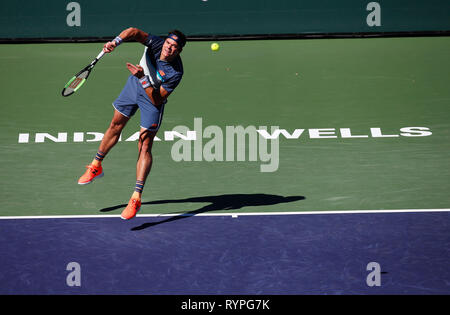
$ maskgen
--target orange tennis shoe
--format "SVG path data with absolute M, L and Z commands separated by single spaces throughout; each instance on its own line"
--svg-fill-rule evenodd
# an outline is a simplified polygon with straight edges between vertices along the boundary
M 125 220 L 128 220 L 134 218 L 139 210 L 140 210 L 141 205 L 141 201 L 140 200 L 131 198 L 127 206 L 123 211 L 121 214 L 121 218 Z
M 85 173 L 79 178 L 78 183 L 80 185 L 85 185 L 90 183 L 95 179 L 104 176 L 104 173 L 101 165 L 99 166 L 95 166 L 91 164 L 86 166 L 87 169 Z

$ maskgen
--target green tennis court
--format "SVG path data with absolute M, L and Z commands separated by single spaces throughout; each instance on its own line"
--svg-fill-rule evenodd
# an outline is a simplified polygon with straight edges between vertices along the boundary
M 303 196 L 302 200 L 276 205 L 243 206 L 238 212 L 404 209 L 436 209 L 449 207 L 449 170 L 450 110 L 449 70 L 450 39 L 446 37 L 428 38 L 398 38 L 246 41 L 223 41 L 218 52 L 209 50 L 210 42 L 189 42 L 182 54 L 185 70 L 182 83 L 170 98 L 153 152 L 155 161 L 143 195 L 143 201 L 192 198 L 202 196 L 242 193 L 247 194 L 271 194 L 283 196 Z M 2 107 L 0 141 L 1 149 L 1 216 L 99 214 L 98 210 L 126 203 L 134 186 L 137 143 L 132 137 L 139 127 L 138 115 L 132 119 L 123 132 L 122 140 L 104 160 L 105 177 L 86 187 L 79 187 L 76 182 L 97 151 L 99 134 L 106 130 L 113 113 L 112 101 L 116 98 L 127 78 L 126 62 L 138 63 L 143 50 L 138 43 L 127 43 L 101 60 L 82 89 L 69 98 L 63 98 L 59 92 L 71 75 L 90 61 L 100 51 L 102 43 L 80 44 L 17 44 L 0 46 Z M 247 147 L 245 161 L 226 161 L 224 145 L 222 161 L 194 161 L 194 141 L 192 145 L 191 161 L 174 161 L 170 153 L 176 141 L 166 141 L 163 133 L 183 124 L 193 131 L 195 118 L 203 127 L 216 126 L 222 130 L 224 144 L 227 126 L 268 126 L 286 130 L 291 139 L 279 134 L 279 155 L 275 172 L 260 172 L 263 161 L 250 161 Z M 194 210 L 199 205 L 187 202 L 181 210 L 177 204 L 145 205 L 141 213 L 168 213 Z M 204 138 L 202 146 L 211 140 Z

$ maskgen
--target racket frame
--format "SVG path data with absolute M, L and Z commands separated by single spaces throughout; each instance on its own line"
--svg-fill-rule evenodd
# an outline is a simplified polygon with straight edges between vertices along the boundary
M 68 81 L 61 92 L 62 96 L 66 97 L 71 95 L 75 92 L 85 83 L 89 76 L 92 70 L 98 61 L 104 56 L 105 52 L 102 50 L 92 62 L 80 71 Z M 68 94 L 64 94 L 64 92 L 82 73 L 88 71 L 86 77 L 82 78 L 75 87 L 72 92 Z

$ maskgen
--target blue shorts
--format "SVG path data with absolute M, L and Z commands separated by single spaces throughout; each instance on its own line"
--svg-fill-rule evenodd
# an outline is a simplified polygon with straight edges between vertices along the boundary
M 135 114 L 139 107 L 141 113 L 140 126 L 151 131 L 157 131 L 159 128 L 162 120 L 165 104 L 162 104 L 159 109 L 153 104 L 136 77 L 132 75 L 130 75 L 122 91 L 118 97 L 113 103 L 114 108 L 123 115 L 130 118 Z

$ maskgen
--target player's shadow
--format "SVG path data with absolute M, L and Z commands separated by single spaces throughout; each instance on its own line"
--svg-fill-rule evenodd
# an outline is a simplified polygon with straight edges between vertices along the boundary
M 233 210 L 251 206 L 258 206 L 273 205 L 304 200 L 305 196 L 290 196 L 286 197 L 272 194 L 229 194 L 225 195 L 208 196 L 171 200 L 163 200 L 144 202 L 141 205 L 152 204 L 181 203 L 193 203 L 197 202 L 202 203 L 210 203 L 198 209 L 176 215 L 160 221 L 154 222 L 148 222 L 133 228 L 131 230 L 136 231 L 145 229 L 157 225 L 191 217 L 197 214 L 213 211 L 224 210 Z M 109 212 L 126 206 L 126 204 L 106 208 L 99 210 L 102 212 Z

